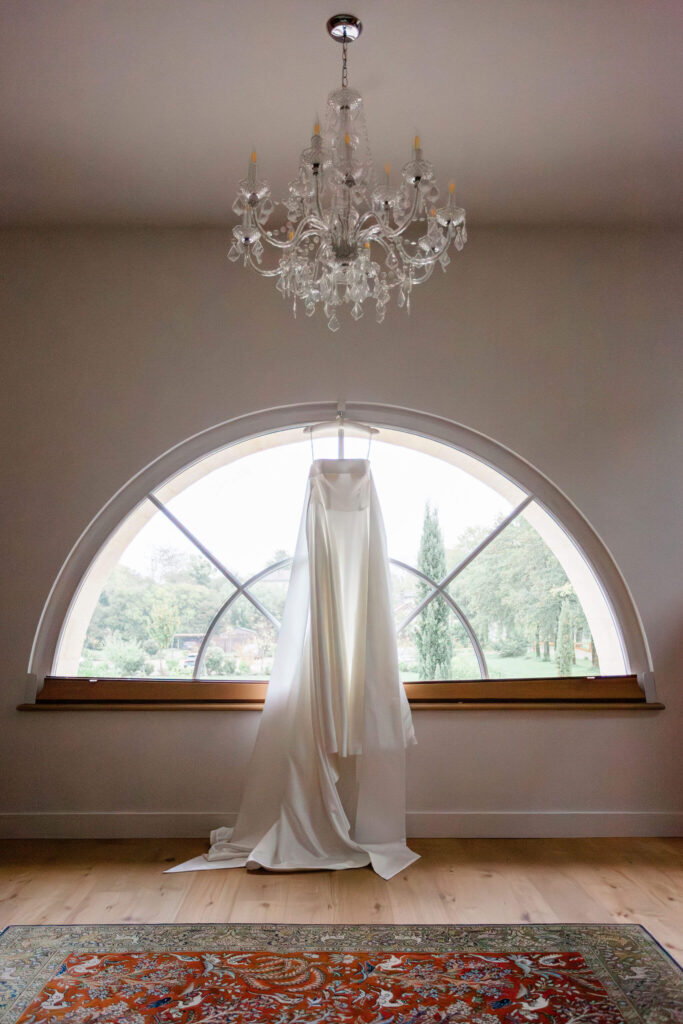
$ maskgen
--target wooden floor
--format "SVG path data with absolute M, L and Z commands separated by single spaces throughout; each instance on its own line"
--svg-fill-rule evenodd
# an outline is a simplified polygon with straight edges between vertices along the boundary
M 157 840 L 105 840 L 5 841 L 0 844 L 0 926 L 23 923 L 221 922 L 400 923 L 641 922 L 679 962 L 683 962 L 683 839 L 482 840 L 468 839 L 413 840 L 410 844 L 422 859 L 387 883 L 369 869 L 280 875 L 234 869 L 164 875 L 164 868 L 204 851 L 204 840 Z

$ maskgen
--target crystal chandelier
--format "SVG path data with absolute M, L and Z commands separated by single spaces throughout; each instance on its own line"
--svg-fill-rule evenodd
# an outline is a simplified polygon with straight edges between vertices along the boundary
M 374 300 L 377 321 L 382 323 L 392 290 L 397 290 L 397 304 L 409 311 L 411 288 L 429 279 L 437 262 L 446 270 L 450 245 L 460 252 L 467 241 L 465 211 L 456 206 L 453 181 L 445 205 L 438 206 L 439 196 L 432 165 L 424 159 L 419 136 L 415 137 L 411 160 L 402 168 L 400 184 L 392 186 L 389 165 L 385 166 L 385 181 L 375 184 L 361 94 L 348 85 L 347 46 L 361 34 L 362 25 L 354 15 L 338 14 L 327 22 L 328 33 L 342 45 L 342 85 L 328 95 L 323 133 L 315 124 L 309 148 L 302 150 L 297 177 L 290 182 L 284 204 L 287 215 L 286 225 L 277 229 L 268 226 L 274 207 L 268 182 L 259 177 L 256 153 L 252 151 L 247 177 L 240 182 L 233 210 L 242 220 L 234 229 L 229 259 L 242 260 L 263 276 L 277 278 L 277 289 L 291 300 L 295 317 L 299 301 L 310 316 L 320 302 L 332 332 L 341 326 L 337 313 L 342 304 L 349 303 L 353 319 L 362 317 L 364 300 Z M 278 264 L 270 268 L 261 265 L 266 248 L 280 254 Z

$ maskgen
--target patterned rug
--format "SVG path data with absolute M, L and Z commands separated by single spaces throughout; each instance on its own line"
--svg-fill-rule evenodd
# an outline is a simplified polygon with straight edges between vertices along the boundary
M 0 1024 L 262 1024 L 614 1024 L 672 1024 L 683 1020 L 683 979 L 679 968 L 643 928 L 631 925 L 362 926 L 198 925 L 14 926 L 0 934 Z

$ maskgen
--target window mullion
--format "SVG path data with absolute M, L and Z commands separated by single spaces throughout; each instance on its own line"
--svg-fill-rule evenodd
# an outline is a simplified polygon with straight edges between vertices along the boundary
M 413 620 L 431 601 L 436 596 L 442 591 L 440 585 L 416 568 L 400 561 L 396 559 L 388 559 L 391 563 L 417 576 L 434 589 L 417 605 L 397 630 L 397 634 L 401 633 Z
M 438 584 L 439 590 L 443 590 L 493 541 L 514 521 L 534 499 L 534 495 L 528 495 L 526 499 L 522 502 L 485 538 L 448 574 Z
M 275 629 L 279 630 L 279 622 L 246 588 L 246 584 L 241 583 L 237 577 L 217 558 L 199 540 L 153 493 L 149 493 L 148 498 L 184 535 L 233 585 L 241 593 L 252 603 L 255 608 L 271 622 Z
M 485 656 L 482 648 L 472 626 L 467 617 L 445 588 L 445 583 L 438 584 L 418 569 L 396 559 L 392 558 L 388 560 L 393 564 L 419 577 L 426 583 L 432 586 L 432 592 L 426 596 L 423 600 L 410 614 L 397 631 L 397 637 L 431 601 L 439 595 L 447 602 L 465 630 L 471 642 L 479 666 L 482 679 L 488 679 L 488 669 Z
M 248 597 L 247 588 L 278 569 L 293 563 L 293 558 L 288 557 L 269 566 L 250 577 L 244 584 L 236 589 L 218 610 L 211 622 L 206 632 L 198 650 L 193 671 L 193 680 L 199 680 L 198 669 L 201 664 L 204 652 L 222 616 L 243 592 Z M 272 616 L 271 621 L 279 633 L 281 623 Z
M 154 494 L 149 493 L 148 498 L 185 537 L 238 589 L 242 590 L 242 584 L 236 576 L 215 556 L 202 543 Z
M 199 680 L 198 670 L 202 662 L 204 652 L 208 645 L 219 622 L 225 613 L 240 595 L 241 591 L 237 589 L 232 593 L 218 610 L 214 616 L 205 633 L 197 652 L 193 668 L 193 672 L 192 676 L 193 680 Z

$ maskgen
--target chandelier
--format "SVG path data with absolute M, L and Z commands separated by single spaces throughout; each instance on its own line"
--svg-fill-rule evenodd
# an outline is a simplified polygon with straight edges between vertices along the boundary
M 247 264 L 263 276 L 277 278 L 277 289 L 291 301 L 295 317 L 299 301 L 310 316 L 321 303 L 330 330 L 339 330 L 338 309 L 348 302 L 354 320 L 363 316 L 363 303 L 370 298 L 375 304 L 376 320 L 382 323 L 392 290 L 396 292 L 398 305 L 409 312 L 412 287 L 427 280 L 438 262 L 444 271 L 450 262 L 449 246 L 461 251 L 467 239 L 464 210 L 456 206 L 454 182 L 449 184 L 447 201 L 441 207 L 432 164 L 424 159 L 419 136 L 415 136 L 411 160 L 402 168 L 399 184 L 392 185 L 390 166 L 386 164 L 384 181 L 375 183 L 361 94 L 348 85 L 347 48 L 361 34 L 362 24 L 354 15 L 340 14 L 328 19 L 327 29 L 332 38 L 342 44 L 341 87 L 328 94 L 323 132 L 316 122 L 309 146 L 301 153 L 298 174 L 288 185 L 285 227 L 270 227 L 274 204 L 268 182 L 259 176 L 256 152 L 251 153 L 247 177 L 240 182 L 233 210 L 242 220 L 234 229 L 229 259 Z M 262 263 L 266 249 L 280 254 L 277 264 L 269 268 Z

